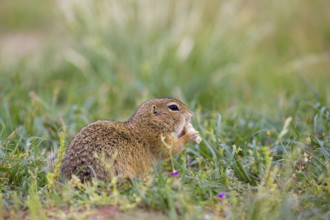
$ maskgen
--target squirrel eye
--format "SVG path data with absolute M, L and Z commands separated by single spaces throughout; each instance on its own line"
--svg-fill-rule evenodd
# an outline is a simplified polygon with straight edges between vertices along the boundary
M 173 104 L 174 105 L 170 105 L 167 107 L 173 111 L 179 111 L 179 110 L 178 106 Z

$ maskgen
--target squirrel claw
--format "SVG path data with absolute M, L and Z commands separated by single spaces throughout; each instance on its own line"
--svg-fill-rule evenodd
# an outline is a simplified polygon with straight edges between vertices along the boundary
M 202 140 L 202 139 L 199 134 L 198 132 L 193 134 L 191 139 L 194 143 L 199 144 Z

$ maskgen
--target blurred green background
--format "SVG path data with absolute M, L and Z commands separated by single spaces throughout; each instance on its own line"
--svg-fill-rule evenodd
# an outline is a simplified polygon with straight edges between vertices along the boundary
M 166 96 L 174 96 L 209 110 L 222 111 L 233 106 L 247 106 L 274 114 L 298 97 L 304 101 L 313 100 L 328 103 L 330 75 L 329 49 L 330 35 L 330 16 L 327 12 L 328 5 L 326 1 L 237 1 L 145 1 L 139 2 L 127 0 L 121 1 L 47 1 L 33 0 L 25 3 L 17 0 L 6 0 L 1 3 L 0 14 L 0 32 L 1 58 L 0 65 L 2 102 L 7 97 L 15 97 L 15 102 L 25 102 L 31 98 L 31 92 L 56 108 L 68 108 L 75 104 L 79 106 L 88 105 L 95 117 L 126 117 L 132 113 L 132 107 L 151 97 Z
M 82 204 L 95 207 L 94 203 L 77 190 L 77 196 L 67 188 L 48 193 L 44 188 L 49 171 L 46 167 L 49 161 L 48 150 L 56 150 L 59 145 L 59 134 L 63 129 L 67 146 L 73 135 L 87 123 L 100 119 L 126 120 L 142 102 L 153 97 L 172 96 L 183 100 L 195 113 L 193 124 L 200 131 L 204 141 L 199 145 L 190 145 L 176 160 L 176 165 L 185 171 L 183 160 L 189 154 L 192 159 L 192 170 L 180 182 L 181 191 L 163 181 L 161 175 L 156 178 L 139 204 L 155 210 L 184 210 L 192 216 L 200 210 L 206 213 L 211 209 L 221 217 L 226 207 L 220 207 L 216 196 L 222 190 L 236 194 L 228 200 L 236 217 L 255 219 L 259 216 L 268 216 L 293 218 L 291 211 L 301 218 L 307 218 L 321 213 L 327 220 L 329 203 L 329 147 L 330 55 L 330 23 L 329 2 L 325 0 L 293 0 L 289 1 L 237 0 L 228 1 L 208 0 L 151 1 L 147 0 L 1 0 L 0 9 L 0 192 L 4 199 L 0 201 L 0 219 L 3 214 L 2 204 L 8 210 L 15 210 L 7 216 L 20 216 L 19 210 L 29 210 L 30 214 L 42 207 L 37 194 L 41 195 L 43 205 L 49 210 Z M 120 196 L 136 196 L 134 190 L 121 192 Z M 282 130 L 285 120 L 292 116 L 292 123 Z M 278 176 L 289 186 L 283 188 L 279 183 Z M 103 205 L 111 196 L 99 201 Z M 29 198 L 35 198 L 35 202 L 29 202 Z M 63 197 L 68 199 L 63 206 Z M 167 194 L 161 194 L 165 188 Z M 24 197 L 29 192 L 28 200 Z M 186 183 L 189 178 L 194 181 Z

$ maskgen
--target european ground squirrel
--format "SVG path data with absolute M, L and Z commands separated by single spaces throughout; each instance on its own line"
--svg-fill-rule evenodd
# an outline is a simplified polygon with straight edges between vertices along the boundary
M 107 121 L 103 120 L 92 123 L 83 128 L 74 138 L 62 162 L 61 171 L 62 176 L 69 178 L 74 174 L 82 181 L 90 181 L 93 176 L 104 181 L 109 181 L 112 175 L 116 175 L 122 177 L 127 177 L 140 176 L 150 169 L 151 163 L 155 163 L 159 158 L 166 159 L 178 153 L 184 149 L 184 145 L 190 141 L 198 143 L 202 140 L 199 134 L 192 126 L 190 122 L 193 115 L 186 105 L 174 98 L 160 98 L 150 100 L 142 104 L 128 121 L 122 122 Z

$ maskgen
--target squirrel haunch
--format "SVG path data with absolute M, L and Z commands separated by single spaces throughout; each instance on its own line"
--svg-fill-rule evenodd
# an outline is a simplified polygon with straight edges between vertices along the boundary
M 152 163 L 156 162 L 159 158 L 166 159 L 170 157 L 170 149 L 173 156 L 184 149 L 184 145 L 190 141 L 197 143 L 201 141 L 199 134 L 192 126 L 190 121 L 193 115 L 186 105 L 174 98 L 160 98 L 150 100 L 142 104 L 128 121 L 124 122 L 105 121 L 105 120 L 92 123 L 83 128 L 73 139 L 67 152 L 63 160 L 61 168 L 61 175 L 69 179 L 73 174 L 77 176 L 83 181 L 89 181 L 94 177 L 104 181 L 109 181 L 113 175 L 124 177 L 140 176 L 150 169 Z

